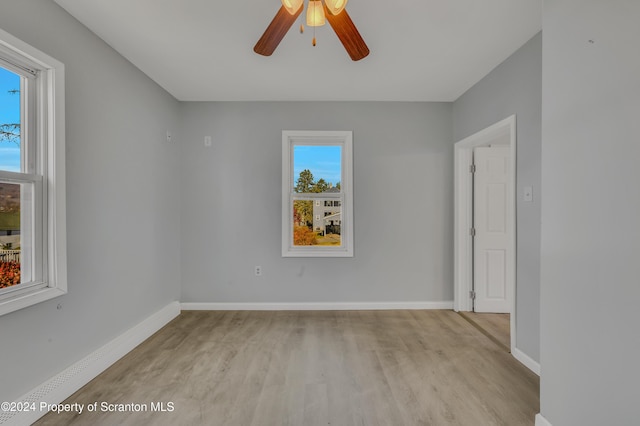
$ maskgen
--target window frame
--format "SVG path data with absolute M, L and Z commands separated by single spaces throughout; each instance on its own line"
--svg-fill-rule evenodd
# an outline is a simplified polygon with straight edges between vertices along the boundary
M 65 155 L 65 107 L 64 64 L 6 32 L 0 29 L 0 63 L 5 68 L 22 76 L 21 93 L 26 105 L 21 105 L 21 149 L 23 153 L 23 172 L 0 171 L 0 179 L 5 182 L 18 183 L 29 188 L 20 201 L 33 204 L 24 209 L 21 204 L 21 234 L 25 235 L 21 246 L 31 246 L 31 250 L 25 250 L 24 256 L 31 256 L 29 263 L 30 281 L 6 288 L 0 294 L 0 316 L 68 293 L 67 291 L 66 230 Z
M 353 131 L 304 131 L 284 130 L 282 134 L 282 257 L 354 257 L 354 225 L 353 202 Z M 295 145 L 338 145 L 342 146 L 340 193 L 295 193 L 294 188 L 294 163 L 293 153 Z M 341 202 L 341 246 L 293 246 L 293 205 L 294 199 L 319 201 L 329 199 L 333 199 Z

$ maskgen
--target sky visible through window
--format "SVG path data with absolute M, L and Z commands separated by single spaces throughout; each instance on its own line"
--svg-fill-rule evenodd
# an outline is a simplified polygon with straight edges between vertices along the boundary
M 20 90 L 20 76 L 3 68 L 0 67 L 0 125 L 20 123 L 20 94 L 10 92 Z M 20 162 L 20 147 L 18 143 L 9 141 L 3 138 L 0 141 L 0 170 L 19 172 L 21 171 Z
M 316 183 L 320 178 L 334 186 L 341 181 L 341 155 L 342 147 L 338 145 L 295 145 L 293 149 L 294 153 L 293 170 L 293 175 L 294 185 L 299 176 L 301 171 L 307 169 L 311 171 Z

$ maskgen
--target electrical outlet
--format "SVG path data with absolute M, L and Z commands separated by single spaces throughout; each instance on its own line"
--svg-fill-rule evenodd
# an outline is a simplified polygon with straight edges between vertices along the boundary
M 254 269 L 255 276 L 261 276 L 262 274 L 262 270 L 261 266 L 255 266 Z
M 204 139 L 204 146 L 207 147 L 211 147 L 212 145 L 212 140 L 211 136 L 205 136 Z

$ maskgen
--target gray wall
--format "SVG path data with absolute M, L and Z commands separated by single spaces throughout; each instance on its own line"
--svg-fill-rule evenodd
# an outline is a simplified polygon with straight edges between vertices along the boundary
M 453 103 L 453 140 L 456 142 L 516 113 L 517 127 L 517 240 L 516 347 L 535 361 L 539 361 L 540 345 L 539 339 L 540 279 L 540 256 L 541 168 L 540 164 L 541 147 L 542 37 L 539 33 Z M 523 186 L 533 186 L 533 202 L 523 202 Z
M 184 136 L 182 142 L 182 302 L 378 302 L 401 301 L 451 301 L 453 297 L 452 278 L 452 187 L 451 104 L 427 103 L 322 103 L 220 102 L 183 104 Z M 355 257 L 335 259 L 281 258 L 281 134 L 282 130 L 352 130 L 354 135 L 354 177 Z M 204 148 L 204 135 L 212 135 L 214 147 Z M 253 276 L 254 265 L 263 266 L 263 276 Z
M 68 295 L 0 317 L 0 401 L 11 400 L 27 392 L 179 297 L 179 148 L 164 141 L 166 129 L 177 129 L 180 104 L 50 0 L 4 1 L 0 2 L 0 27 L 66 64 L 66 111 L 68 267 Z
M 640 296 L 640 193 L 638 189 L 640 149 L 640 56 L 638 52 L 640 4 L 637 0 L 551 0 L 545 2 L 543 22 L 543 121 L 542 169 L 544 197 L 542 213 L 541 279 L 541 414 L 554 425 L 638 425 L 640 339 L 638 329 L 638 303 Z

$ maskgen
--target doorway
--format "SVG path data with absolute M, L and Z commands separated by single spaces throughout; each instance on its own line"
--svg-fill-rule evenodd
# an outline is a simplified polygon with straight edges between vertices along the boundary
M 474 312 L 474 297 L 478 296 L 474 283 L 474 276 L 477 268 L 474 269 L 474 258 L 478 256 L 474 251 L 474 180 L 473 176 L 474 158 L 474 150 L 481 147 L 500 146 L 509 147 L 505 158 L 508 174 L 506 181 L 508 196 L 504 201 L 504 224 L 506 235 L 504 253 L 499 256 L 497 252 L 493 252 L 491 262 L 504 264 L 503 282 L 497 292 L 495 287 L 490 290 L 498 295 L 502 290 L 506 305 L 510 314 L 510 348 L 513 353 L 516 341 L 516 294 L 515 290 L 516 248 L 516 190 L 515 180 L 516 174 L 516 117 L 513 115 L 483 130 L 456 143 L 454 149 L 454 309 L 458 312 Z M 486 297 L 486 287 L 482 289 Z

